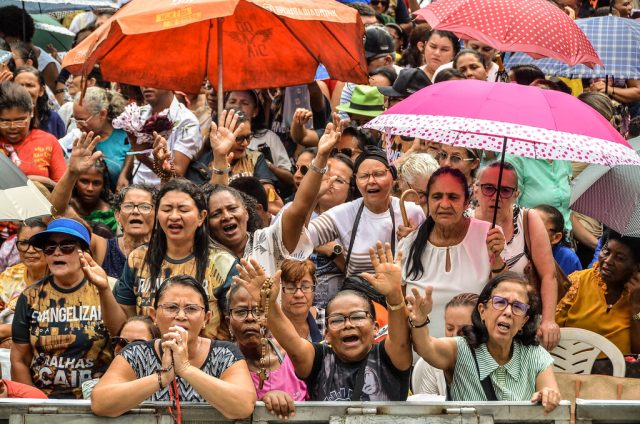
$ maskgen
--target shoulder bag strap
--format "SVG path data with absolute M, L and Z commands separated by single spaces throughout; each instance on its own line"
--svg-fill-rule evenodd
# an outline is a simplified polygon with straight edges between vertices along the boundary
M 351 401 L 360 401 L 360 397 L 361 397 L 364 385 L 365 370 L 368 356 L 361 361 L 357 374 L 355 382 L 354 389 L 351 396 Z
M 496 401 L 498 400 L 492 383 L 489 374 L 484 380 L 480 380 L 483 390 L 488 401 Z M 480 373 L 479 366 L 476 355 L 474 347 L 469 346 L 471 351 L 472 356 L 474 361 L 479 379 L 480 377 Z
M 396 232 L 395 220 L 395 216 L 393 206 L 393 200 L 391 197 L 390 202 L 389 211 L 392 223 L 391 242 L 390 241 L 392 253 L 395 256 Z
M 521 208 L 521 212 L 523 217 L 523 229 L 525 240 L 525 245 L 524 252 L 526 257 L 532 261 L 531 250 L 530 248 L 531 244 L 529 229 L 528 220 L 529 209 L 525 208 Z
M 359 224 L 364 207 L 364 200 L 359 208 L 352 228 L 350 241 L 345 263 L 345 277 L 348 273 L 348 268 L 356 235 Z

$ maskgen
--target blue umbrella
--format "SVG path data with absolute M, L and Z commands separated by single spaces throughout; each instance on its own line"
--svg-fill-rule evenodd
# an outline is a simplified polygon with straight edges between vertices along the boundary
M 19 7 L 30 13 L 46 13 L 59 11 L 80 10 L 88 10 L 102 8 L 116 8 L 117 4 L 110 0 L 0 0 L 0 6 L 7 6 L 11 5 Z
M 612 77 L 618 79 L 640 79 L 640 24 L 632 19 L 609 16 L 575 20 L 576 24 L 583 30 L 595 49 L 604 64 L 604 68 L 598 65 L 591 69 L 583 65 L 569 66 L 557 60 L 547 58 L 536 60 L 523 53 L 516 53 L 512 54 L 505 65 L 507 69 L 519 64 L 532 64 L 537 66 L 547 75 L 575 78 L 601 78 Z

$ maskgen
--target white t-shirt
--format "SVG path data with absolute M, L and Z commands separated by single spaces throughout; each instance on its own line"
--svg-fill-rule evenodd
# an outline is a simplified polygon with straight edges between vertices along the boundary
M 194 114 L 185 106 L 179 102 L 174 96 L 169 108 L 168 117 L 173 123 L 173 128 L 170 135 L 167 140 L 168 150 L 171 152 L 177 151 L 187 156 L 188 158 L 193 159 L 202 146 L 202 139 L 198 120 Z M 134 184 L 144 183 L 154 185 L 159 185 L 161 181 L 159 177 L 149 168 L 135 159 L 133 169 L 134 174 L 133 181 Z M 140 108 L 141 117 L 145 120 L 151 115 L 151 108 L 148 104 Z M 153 161 L 153 155 L 149 151 L 148 156 Z
M 260 151 L 259 147 L 265 144 L 269 147 L 271 152 L 273 163 L 276 167 L 291 171 L 292 166 L 291 161 L 283 144 L 279 137 L 271 130 L 268 130 L 260 136 L 255 136 L 252 138 L 248 148 L 255 151 Z
M 434 337 L 444 337 L 444 317 L 445 305 L 456 295 L 467 292 L 479 294 L 489 279 L 491 270 L 490 257 L 486 244 L 486 236 L 491 227 L 491 223 L 471 218 L 465 239 L 457 245 L 448 247 L 437 247 L 428 242 L 421 259 L 424 270 L 423 274 L 417 279 L 407 277 L 407 264 L 411 247 L 417 236 L 419 230 L 415 231 L 400 241 L 399 247 L 403 252 L 403 281 L 407 286 L 407 293 L 411 293 L 411 288 L 417 287 L 422 295 L 427 284 L 433 286 L 433 308 L 431 314 L 430 334 Z M 449 272 L 445 271 L 446 267 L 447 251 L 449 251 L 451 268 Z
M 499 66 L 494 62 L 492 62 L 491 67 L 488 72 L 488 74 L 487 81 L 491 82 L 495 82 L 496 80 L 497 75 L 499 71 Z M 448 62 L 438 67 L 433 76 L 434 81 L 437 75 L 441 70 L 448 69 L 453 67 L 453 62 Z
M 412 381 L 416 383 L 413 388 L 413 394 L 424 394 L 440 396 L 446 396 L 446 379 L 443 370 L 434 367 L 421 358 L 420 358 L 414 367 L 414 372 L 416 375 L 412 377 Z
M 259 262 L 264 269 L 266 274 L 270 276 L 274 275 L 279 268 L 284 259 L 306 260 L 313 252 L 313 245 L 309 237 L 308 232 L 304 226 L 298 242 L 293 252 L 288 252 L 283 243 L 282 236 L 282 219 L 277 219 L 272 225 L 255 231 L 254 233 L 249 235 L 249 239 L 245 247 L 243 257 L 246 259 L 252 258 Z
M 393 224 L 388 210 L 377 215 L 364 207 L 354 242 L 346 276 L 374 271 L 369 256 L 369 248 L 374 247 L 378 241 L 391 243 L 392 237 L 397 237 L 393 232 Z M 317 218 L 310 222 L 309 227 L 310 236 L 314 246 L 320 246 L 337 239 L 344 248 L 345 258 L 349 249 L 351 235 L 357 213 L 364 199 L 360 198 L 355 200 L 332 208 L 322 214 Z M 411 202 L 405 202 L 408 217 L 414 225 L 420 225 L 426 219 L 421 207 Z M 395 231 L 403 223 L 398 198 L 390 197 L 395 219 Z M 398 242 L 396 242 L 396 253 L 399 248 Z

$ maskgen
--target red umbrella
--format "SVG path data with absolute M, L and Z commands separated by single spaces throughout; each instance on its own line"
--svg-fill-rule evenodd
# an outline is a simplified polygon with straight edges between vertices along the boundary
M 569 16 L 548 0 L 439 0 L 414 13 L 423 17 L 434 29 L 451 31 L 463 39 L 475 39 L 504 52 L 524 52 L 535 58 L 549 57 L 557 59 L 570 65 L 583 64 L 592 68 L 596 64 L 603 65 L 595 50 L 584 33 Z

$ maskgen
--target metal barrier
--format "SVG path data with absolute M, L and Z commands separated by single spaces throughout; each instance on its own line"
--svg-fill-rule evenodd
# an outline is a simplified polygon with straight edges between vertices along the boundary
M 576 399 L 576 422 L 581 423 L 636 423 L 640 422 L 640 400 L 592 400 Z
M 547 423 L 568 424 L 570 420 L 570 403 L 564 400 L 553 412 L 545 416 L 541 407 L 527 402 L 343 402 L 304 402 L 296 403 L 296 415 L 286 420 L 281 420 L 269 413 L 262 402 L 258 402 L 252 417 L 238 421 L 228 420 L 208 405 L 182 405 L 183 424 L 210 424 L 225 423 L 266 424 L 291 422 L 304 423 L 357 424 L 371 423 L 418 424 L 436 424 L 452 423 L 467 424 L 518 423 Z M 158 424 L 173 424 L 173 418 L 169 415 L 166 403 L 144 403 L 138 408 L 118 418 L 108 418 L 98 417 L 92 414 L 89 401 L 2 399 L 0 403 L 0 423 L 19 424 Z

